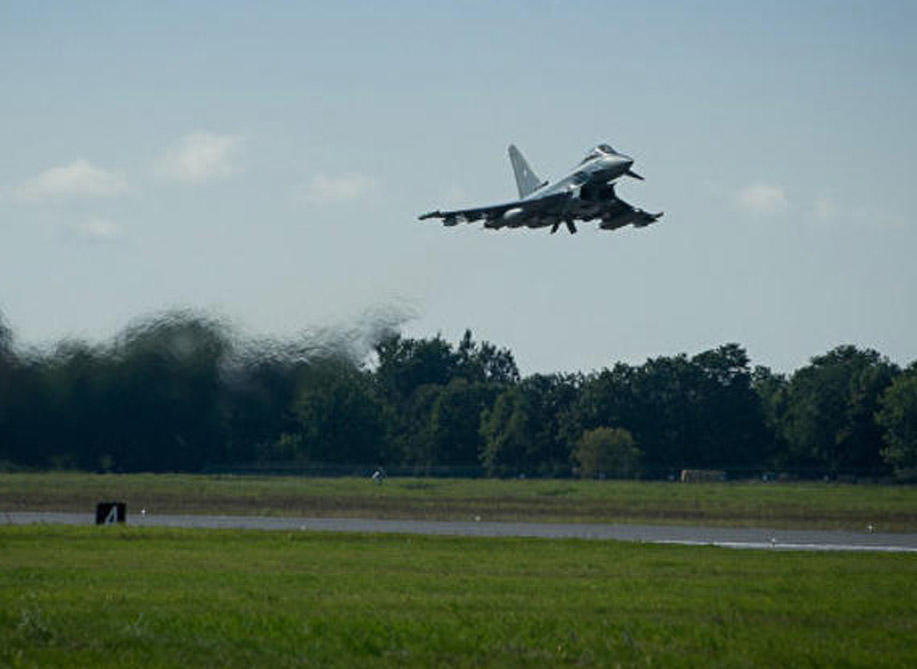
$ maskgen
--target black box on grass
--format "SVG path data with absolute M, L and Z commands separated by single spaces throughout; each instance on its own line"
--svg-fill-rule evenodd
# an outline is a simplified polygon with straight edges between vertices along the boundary
M 96 524 L 99 525 L 119 523 L 124 523 L 126 520 L 126 503 L 122 502 L 99 502 L 96 507 Z

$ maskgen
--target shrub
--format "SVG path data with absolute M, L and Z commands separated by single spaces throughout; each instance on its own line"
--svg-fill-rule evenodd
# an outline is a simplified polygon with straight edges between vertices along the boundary
M 642 453 L 636 445 L 630 432 L 622 428 L 601 427 L 584 432 L 574 451 L 574 458 L 578 466 L 579 475 L 584 478 L 598 477 L 633 478 L 639 474 L 639 465 Z

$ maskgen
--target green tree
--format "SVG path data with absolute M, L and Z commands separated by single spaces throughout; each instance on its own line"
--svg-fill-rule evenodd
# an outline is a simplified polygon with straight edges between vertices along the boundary
M 641 453 L 629 431 L 621 428 L 600 427 L 583 433 L 574 452 L 574 458 L 578 466 L 579 476 L 586 478 L 596 477 L 631 478 L 638 475 Z
M 876 416 L 877 423 L 884 429 L 886 446 L 882 452 L 883 459 L 894 468 L 896 477 L 910 481 L 917 480 L 917 363 L 913 363 L 906 372 L 897 378 L 885 391 L 880 402 L 880 409 Z
M 301 439 L 293 439 L 291 435 L 298 434 L 299 424 L 294 412 L 294 402 L 300 389 L 304 384 L 310 368 L 309 353 L 298 346 L 268 342 L 260 342 L 242 349 L 225 370 L 223 378 L 229 422 L 229 433 L 226 451 L 227 462 L 246 463 L 258 459 L 289 459 L 302 456 Z M 282 434 L 288 437 L 281 442 Z
M 127 329 L 106 354 L 111 356 L 111 378 L 108 384 L 105 422 L 110 428 L 110 442 L 115 452 L 109 452 L 117 466 L 128 470 L 163 471 L 195 471 L 207 464 L 225 461 L 228 422 L 222 373 L 232 348 L 229 330 L 223 323 L 186 311 L 178 311 L 143 320 Z
M 0 466 L 6 462 L 13 462 L 19 455 L 15 452 L 14 431 L 14 400 L 15 394 L 13 386 L 17 373 L 17 362 L 12 347 L 12 332 L 6 325 L 2 312 L 0 312 Z
M 507 349 L 499 349 L 493 344 L 486 341 L 476 344 L 473 339 L 471 331 L 467 329 L 458 345 L 456 353 L 457 375 L 463 377 L 470 382 L 486 382 L 506 385 L 519 382 L 519 372 L 511 352 Z
M 426 384 L 415 389 L 411 396 L 398 403 L 387 403 L 384 408 L 387 432 L 392 443 L 394 452 L 398 454 L 400 461 L 416 469 L 417 473 L 425 473 L 438 464 L 436 442 L 433 435 L 433 429 L 431 417 L 444 387 L 436 384 Z
M 585 431 L 611 425 L 625 428 L 633 434 L 643 450 L 645 470 L 653 477 L 664 476 L 669 470 L 700 463 L 700 447 L 696 438 L 698 421 L 697 401 L 700 391 L 701 373 L 684 354 L 675 356 L 654 358 L 637 367 L 621 363 L 585 378 L 576 403 L 564 417 L 563 432 L 574 450 Z
M 432 339 L 411 339 L 395 334 L 383 338 L 375 347 L 376 360 L 375 376 L 383 403 L 389 438 L 404 463 L 425 470 L 438 465 L 460 466 L 475 466 L 481 446 L 480 414 L 503 388 L 518 381 L 519 375 L 511 353 L 486 342 L 476 343 L 470 330 L 466 330 L 456 349 L 439 336 Z
M 484 443 L 480 456 L 480 461 L 490 476 L 494 476 L 521 473 L 532 469 L 530 455 L 533 442 L 533 435 L 530 406 L 524 393 L 517 387 L 511 387 L 498 396 L 492 408 L 482 413 L 480 428 Z
M 787 450 L 786 444 L 781 427 L 782 421 L 786 411 L 788 381 L 784 374 L 775 373 L 765 366 L 756 366 L 752 374 L 752 385 L 760 401 L 764 424 L 765 437 L 767 444 L 761 465 L 774 466 L 776 462 Z
M 476 467 L 483 442 L 480 430 L 482 412 L 491 406 L 498 391 L 496 384 L 470 383 L 463 378 L 456 378 L 442 388 L 432 408 L 430 416 L 430 434 L 433 450 L 433 460 L 439 465 Z
M 809 364 L 794 373 L 786 389 L 786 404 L 781 428 L 788 447 L 782 463 L 786 466 L 805 468 L 815 473 L 876 475 L 889 471 L 881 455 L 883 442 L 881 429 L 874 419 L 881 396 L 898 373 L 897 368 L 875 351 L 858 349 L 852 346 L 840 346 L 821 356 L 814 357 Z
M 528 449 L 530 465 L 539 475 L 558 476 L 569 475 L 571 446 L 564 433 L 564 422 L 568 413 L 576 402 L 582 377 L 578 375 L 552 374 L 535 374 L 524 379 L 517 385 L 525 400 L 524 404 L 527 408 L 528 424 L 531 433 Z
M 294 411 L 299 421 L 303 448 L 307 458 L 313 461 L 329 463 L 362 464 L 387 463 L 389 454 L 385 437 L 382 408 L 373 391 L 371 375 L 357 367 L 354 362 L 344 358 L 328 358 L 312 362 L 307 377 L 294 403 Z
M 569 405 L 562 411 L 559 420 L 559 433 L 568 445 L 568 451 L 572 452 L 584 431 L 608 424 L 626 425 L 635 430 L 639 425 L 641 409 L 637 402 L 636 379 L 640 369 L 623 363 L 616 363 L 612 369 L 606 369 L 576 378 L 575 385 L 577 390 Z
M 730 343 L 694 356 L 690 363 L 697 373 L 691 407 L 695 416 L 694 427 L 696 431 L 693 438 L 696 448 L 692 463 L 702 467 L 743 469 L 759 466 L 767 459 L 772 441 L 768 433 L 764 409 L 759 395 L 755 392 L 749 358 L 745 350 L 737 344 Z
M 125 465 L 117 442 L 118 436 L 113 428 L 116 421 L 110 410 L 114 389 L 111 359 L 101 347 L 93 347 L 79 341 L 64 341 L 42 365 L 42 379 L 48 420 L 42 431 L 41 443 L 48 464 L 66 464 L 84 469 L 105 469 L 120 468 Z
M 12 348 L 13 338 L 12 331 L 7 324 L 2 312 L 0 312 L 0 363 L 13 358 L 13 346 Z
M 431 417 L 437 399 L 443 388 L 456 375 L 457 357 L 450 344 L 438 336 L 429 340 L 405 338 L 396 333 L 384 337 L 375 347 L 376 362 L 374 377 L 381 401 L 387 438 L 401 462 L 425 471 L 436 465 L 436 448 L 431 432 Z
M 570 475 L 570 448 L 566 431 L 575 419 L 569 415 L 576 404 L 582 378 L 578 375 L 555 375 L 535 375 L 525 378 L 518 384 L 507 387 L 497 398 L 490 409 L 482 413 L 481 432 L 484 441 L 480 463 L 493 475 L 521 472 L 543 475 Z
M 420 386 L 432 384 L 445 386 L 455 374 L 457 366 L 457 357 L 449 343 L 439 336 L 432 339 L 417 339 L 403 338 L 396 333 L 382 339 L 375 347 L 377 362 L 375 376 L 383 390 L 399 399 L 408 398 Z

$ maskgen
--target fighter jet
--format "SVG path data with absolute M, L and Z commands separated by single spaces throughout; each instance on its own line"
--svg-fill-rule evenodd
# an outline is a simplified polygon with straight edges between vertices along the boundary
M 527 227 L 532 228 L 550 227 L 550 233 L 555 233 L 563 222 L 571 234 L 577 232 L 575 221 L 588 221 L 600 218 L 599 229 L 612 230 L 631 224 L 643 228 L 659 219 L 663 212 L 652 214 L 635 207 L 618 198 L 615 192 L 615 181 L 622 176 L 643 180 L 641 176 L 632 171 L 633 158 L 618 152 L 607 144 L 600 144 L 588 153 L 578 165 L 562 178 L 553 183 L 540 180 L 531 169 L 519 150 L 512 144 L 508 149 L 520 199 L 500 204 L 452 211 L 434 211 L 421 215 L 418 219 L 440 218 L 445 226 L 453 226 L 461 222 L 484 221 L 484 227 L 490 229 Z

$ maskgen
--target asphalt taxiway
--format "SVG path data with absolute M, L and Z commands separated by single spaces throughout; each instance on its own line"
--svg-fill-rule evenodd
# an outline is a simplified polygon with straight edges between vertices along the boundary
M 861 532 L 820 530 L 781 530 L 777 529 L 618 524 L 497 522 L 474 519 L 462 521 L 393 520 L 389 519 L 268 517 L 219 515 L 163 515 L 129 510 L 128 521 L 129 526 L 339 532 L 415 534 L 479 537 L 533 537 L 557 539 L 566 538 L 691 545 L 708 545 L 733 548 L 779 550 L 917 552 L 917 534 L 878 532 L 865 529 Z M 90 525 L 95 521 L 92 514 L 53 512 L 0 512 L 0 524 L 43 524 Z

